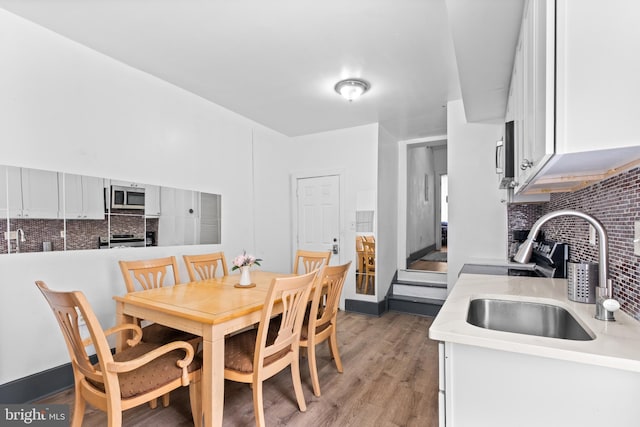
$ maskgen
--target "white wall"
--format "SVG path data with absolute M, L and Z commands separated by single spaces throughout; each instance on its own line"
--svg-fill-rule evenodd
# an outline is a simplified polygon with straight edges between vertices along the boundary
M 398 141 L 387 132 L 384 128 L 380 127 L 378 138 L 378 158 L 382 159 L 377 166 L 378 197 L 377 212 L 378 218 L 376 236 L 376 295 L 378 301 L 382 301 L 390 288 L 393 277 L 398 267 L 397 261 L 398 251 L 398 218 L 399 210 L 398 201 L 399 175 L 400 167 L 399 146 Z
M 448 206 L 446 197 L 443 198 L 443 194 L 447 195 L 448 188 L 441 188 L 441 175 L 447 175 L 447 146 L 445 145 L 434 147 L 435 176 L 434 180 L 435 192 L 435 241 L 437 249 L 441 249 L 442 237 L 442 230 L 440 225 L 443 220 L 442 215 L 444 204 L 444 212 L 446 217 L 448 218 L 447 210 Z
M 340 172 L 345 182 L 341 184 L 346 193 L 341 199 L 345 205 L 341 207 L 344 214 L 341 220 L 341 233 L 340 238 L 341 250 L 339 256 L 340 264 L 353 260 L 349 275 L 344 287 L 341 304 L 344 308 L 344 299 L 376 300 L 376 296 L 369 296 L 355 293 L 355 230 L 356 210 L 358 195 L 375 193 L 377 186 L 378 124 L 372 124 L 357 127 L 314 134 L 294 138 L 290 153 L 278 153 L 285 158 L 279 162 L 288 163 L 285 170 L 294 175 L 322 175 Z
M 270 219 L 268 229 L 264 225 L 265 212 L 272 216 L 273 205 L 288 205 L 288 184 L 279 170 L 269 165 L 273 161 L 277 168 L 293 163 L 289 155 L 278 161 L 278 152 L 267 157 L 266 152 L 275 147 L 286 153 L 290 139 L 176 87 L 111 59 L 0 9 L 0 122 L 1 164 L 6 164 L 114 178 L 222 194 L 222 245 L 194 246 L 8 255 L 0 257 L 0 340 L 4 343 L 21 343 L 19 353 L 5 345 L 0 349 L 0 384 L 69 362 L 64 342 L 50 310 L 33 283 L 42 279 L 55 289 L 84 291 L 104 327 L 112 326 L 115 317 L 112 295 L 124 293 L 124 285 L 117 266 L 117 259 L 139 259 L 223 249 L 230 257 L 244 249 L 265 254 L 264 269 L 290 268 L 291 252 L 281 250 L 291 240 L 286 209 Z M 252 145 L 261 159 L 253 162 Z
M 501 201 L 501 192 L 498 188 L 497 176 L 495 172 L 495 142 L 501 136 L 502 125 L 492 124 L 466 123 L 462 100 L 448 102 L 448 166 L 449 200 L 448 253 L 448 288 L 451 290 L 464 263 L 474 258 L 506 259 L 507 226 L 506 221 L 506 207 Z
M 435 244 L 435 212 L 436 202 L 435 191 L 436 187 L 435 158 L 433 148 L 423 145 L 413 145 L 407 147 L 407 231 L 406 248 L 407 254 L 411 254 L 429 246 Z M 429 198 L 424 198 L 426 190 Z M 425 176 L 428 176 L 428 182 L 425 182 Z

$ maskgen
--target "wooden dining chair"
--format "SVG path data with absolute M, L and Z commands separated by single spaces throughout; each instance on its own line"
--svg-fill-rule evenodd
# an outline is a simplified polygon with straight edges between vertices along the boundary
M 302 388 L 299 367 L 299 353 L 300 337 L 303 320 L 310 293 L 317 271 L 303 275 L 275 278 L 269 287 L 258 328 L 249 330 L 225 339 L 224 377 L 228 380 L 252 384 L 254 411 L 257 427 L 265 426 L 263 402 L 263 382 L 290 365 L 295 394 L 300 411 L 306 411 L 306 404 Z M 272 318 L 275 305 L 281 301 L 283 308 L 282 315 Z
M 331 257 L 331 251 L 315 251 L 297 250 L 294 263 L 293 270 L 293 274 L 299 274 L 299 267 L 302 266 L 303 268 L 302 272 L 305 273 L 320 269 L 324 265 L 328 265 Z
M 337 338 L 337 316 L 340 299 L 344 284 L 351 262 L 338 266 L 326 266 L 321 269 L 316 278 L 309 315 L 305 320 L 301 332 L 300 346 L 306 348 L 310 374 L 311 374 L 314 395 L 319 397 L 321 394 L 317 369 L 316 346 L 322 342 L 327 341 L 338 372 L 342 374 L 343 368 L 338 349 Z
M 157 288 L 166 285 L 174 285 L 180 283 L 179 273 L 176 258 L 173 256 L 168 257 L 144 260 L 127 261 L 121 260 L 119 264 L 126 286 L 127 292 Z M 142 340 L 147 343 L 160 344 L 175 341 L 188 341 L 197 349 L 201 341 L 201 337 L 156 323 L 142 325 L 143 319 L 136 319 L 137 324 L 142 327 Z M 162 398 L 163 407 L 169 406 L 169 394 Z M 151 407 L 156 408 L 156 402 L 151 401 Z
M 104 330 L 83 293 L 79 291 L 59 292 L 50 290 L 44 282 L 36 281 L 37 285 L 52 309 L 64 337 L 71 361 L 74 378 L 74 407 L 71 427 L 81 427 L 87 403 L 107 413 L 108 427 L 118 427 L 122 425 L 122 412 L 126 410 L 157 399 L 182 386 L 189 386 L 192 415 L 196 426 L 202 425 L 201 388 L 201 360 L 194 357 L 195 352 L 192 345 L 181 340 L 163 345 L 141 342 L 142 330 L 137 324 L 123 324 Z M 131 332 L 135 335 L 127 341 L 129 347 L 112 355 L 107 337 L 113 334 Z M 94 346 L 98 362 L 92 365 L 87 352 L 87 346 Z M 84 339 L 81 335 L 81 320 L 83 320 L 90 336 Z
M 375 280 L 376 258 L 375 248 L 376 244 L 373 242 L 367 241 L 363 242 L 364 250 L 364 269 L 365 273 L 363 291 L 367 295 L 369 292 L 369 286 L 375 287 Z
M 173 285 L 180 283 L 180 279 L 177 262 L 175 256 L 144 260 L 128 261 L 120 260 L 119 264 L 125 283 L 128 292 L 133 292 L 137 290 L 143 290 L 161 287 L 166 284 Z
M 190 281 L 206 280 L 215 278 L 220 268 L 223 276 L 228 276 L 228 270 L 225 257 L 224 252 L 217 252 L 215 253 L 196 255 L 183 255 L 183 257 L 189 276 Z
M 363 241 L 364 243 L 364 236 L 360 235 L 356 235 L 356 257 L 357 261 L 356 274 L 356 288 L 361 290 L 364 277 L 365 273 L 364 268 L 364 263 L 365 257 Z

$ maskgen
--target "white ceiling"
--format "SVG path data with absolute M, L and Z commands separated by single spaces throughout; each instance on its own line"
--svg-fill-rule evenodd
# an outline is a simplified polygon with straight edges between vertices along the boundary
M 175 0 L 0 0 L 1 7 L 138 69 L 174 84 L 288 136 L 294 136 L 378 122 L 400 140 L 446 134 L 446 102 L 464 96 L 469 119 L 489 120 L 503 117 L 523 0 Z M 347 77 L 360 77 L 370 82 L 371 90 L 360 99 L 351 103 L 339 97 L 333 89 L 336 82 Z

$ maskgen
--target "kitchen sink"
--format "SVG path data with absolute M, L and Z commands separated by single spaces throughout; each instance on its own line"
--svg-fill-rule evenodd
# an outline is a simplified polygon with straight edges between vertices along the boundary
M 538 336 L 581 341 L 593 340 L 594 336 L 582 327 L 572 314 L 565 309 L 555 305 L 533 302 L 504 300 L 484 298 L 472 300 L 468 310 L 467 322 L 473 325 L 487 329 Z

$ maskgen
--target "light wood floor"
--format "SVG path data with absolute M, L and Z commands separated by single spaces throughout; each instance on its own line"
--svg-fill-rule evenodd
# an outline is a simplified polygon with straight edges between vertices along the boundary
M 313 396 L 306 357 L 301 359 L 301 372 L 307 407 L 305 414 L 298 410 L 288 369 L 268 380 L 264 386 L 264 403 L 267 426 L 327 426 L 436 427 L 438 423 L 438 354 L 437 343 L 428 339 L 428 329 L 434 319 L 389 311 L 380 317 L 369 316 L 353 313 L 339 312 L 339 346 L 344 368 L 344 374 L 337 374 L 325 342 L 318 347 L 318 365 L 322 397 Z M 124 425 L 131 427 L 151 426 L 158 427 L 192 426 L 187 388 L 172 392 L 170 407 L 151 409 L 146 405 L 126 411 L 124 415 Z M 225 388 L 224 425 L 229 427 L 254 426 L 252 393 L 248 385 L 226 381 Z M 106 425 L 106 416 L 100 411 L 88 408 L 85 415 L 83 427 L 101 427 Z M 37 403 L 60 403 L 73 405 L 73 390 L 66 390 Z
M 420 259 L 413 262 L 409 265 L 408 269 L 413 270 L 419 270 L 437 272 L 448 272 L 448 263 L 445 261 L 425 261 Z M 447 246 L 442 246 L 438 252 L 448 252 Z
M 418 260 L 412 263 L 411 263 L 408 269 L 413 270 L 419 270 L 437 272 L 448 272 L 448 263 L 446 262 L 428 261 Z

